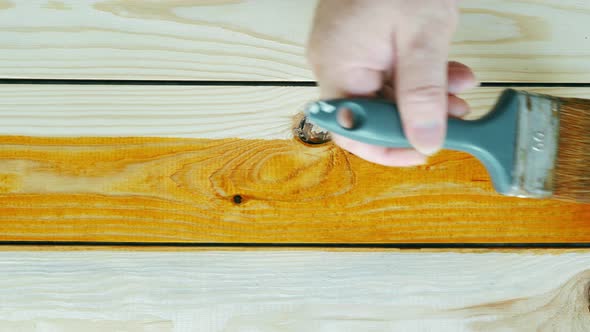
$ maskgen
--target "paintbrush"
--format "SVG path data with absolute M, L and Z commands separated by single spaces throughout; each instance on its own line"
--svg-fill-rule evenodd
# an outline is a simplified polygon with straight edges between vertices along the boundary
M 471 121 L 449 118 L 448 131 L 443 148 L 467 152 L 480 160 L 490 174 L 495 190 L 503 195 L 533 198 L 553 198 L 577 202 L 590 203 L 590 100 L 558 97 L 509 89 L 502 93 L 492 111 L 480 119 Z M 403 132 L 400 117 L 395 104 L 386 100 L 356 98 L 317 101 L 308 105 L 305 112 L 308 121 L 328 131 L 365 143 L 389 147 L 411 147 Z

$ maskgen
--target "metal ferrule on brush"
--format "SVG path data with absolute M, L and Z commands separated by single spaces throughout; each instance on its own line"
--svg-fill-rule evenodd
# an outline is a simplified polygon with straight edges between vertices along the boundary
M 539 198 L 552 197 L 554 190 L 554 175 L 559 142 L 559 100 L 550 96 L 521 91 L 519 91 L 518 96 L 519 109 L 517 119 L 517 133 L 511 191 L 504 194 L 513 196 Z

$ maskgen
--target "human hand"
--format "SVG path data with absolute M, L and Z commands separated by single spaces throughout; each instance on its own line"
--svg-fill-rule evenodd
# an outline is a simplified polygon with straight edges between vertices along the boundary
M 321 95 L 324 99 L 348 97 L 373 97 L 379 94 L 397 102 L 406 136 L 415 149 L 401 149 L 373 146 L 333 134 L 334 141 L 343 148 L 368 161 L 389 166 L 411 166 L 426 163 L 426 156 L 436 153 L 442 146 L 446 132 L 447 115 L 462 116 L 470 111 L 466 102 L 455 95 L 478 85 L 471 68 L 457 62 L 447 62 L 451 40 L 458 20 L 458 0 L 320 0 L 317 9 L 308 45 L 308 58 L 319 84 Z

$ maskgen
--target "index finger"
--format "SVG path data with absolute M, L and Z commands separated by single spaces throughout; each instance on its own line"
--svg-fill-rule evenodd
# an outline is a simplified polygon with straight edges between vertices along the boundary
M 442 147 L 446 132 L 448 82 L 447 71 L 448 56 L 454 25 L 442 17 L 417 26 L 407 27 L 399 32 L 397 42 L 398 54 L 395 75 L 395 81 L 396 95 L 406 136 L 412 145 L 419 151 L 427 155 L 435 153 Z

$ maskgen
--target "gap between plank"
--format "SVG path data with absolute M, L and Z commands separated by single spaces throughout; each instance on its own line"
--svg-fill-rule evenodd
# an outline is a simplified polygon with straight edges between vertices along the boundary
M 567 249 L 590 248 L 590 243 L 209 243 L 159 242 L 101 242 L 93 241 L 89 242 L 81 241 L 0 241 L 0 247 L 11 246 L 61 246 L 72 247 L 76 246 L 99 247 L 165 247 L 190 248 L 286 248 L 349 249 L 493 249 L 497 248 L 520 249 Z
M 156 86 L 160 85 L 171 86 L 260 86 L 283 87 L 293 86 L 294 87 L 314 87 L 318 84 L 314 81 L 208 81 L 198 80 L 194 81 L 188 80 L 122 80 L 100 79 L 34 79 L 12 78 L 0 78 L 0 84 L 14 84 L 31 85 L 35 84 L 46 85 L 141 85 L 149 85 Z M 482 82 L 480 87 L 590 87 L 590 82 L 585 83 L 583 82 L 572 83 L 564 82 Z

